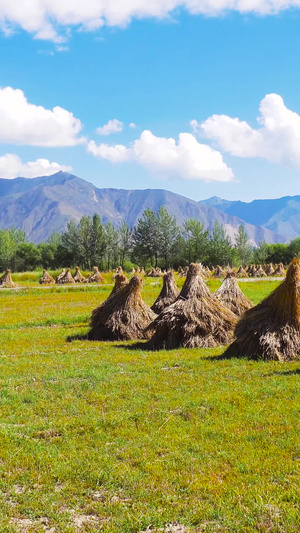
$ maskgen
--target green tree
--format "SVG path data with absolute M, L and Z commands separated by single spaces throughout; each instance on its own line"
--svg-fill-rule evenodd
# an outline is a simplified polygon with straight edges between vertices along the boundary
M 16 253 L 16 266 L 18 271 L 29 271 L 34 270 L 41 265 L 42 260 L 40 250 L 35 244 L 31 243 L 23 243 L 18 246 Z
M 188 263 L 193 262 L 205 262 L 207 259 L 209 251 L 209 231 L 204 229 L 204 225 L 199 221 L 195 219 L 187 219 L 184 224 L 183 232 L 185 239 L 185 253 L 186 259 Z
M 223 265 L 232 264 L 232 247 L 230 239 L 226 234 L 224 227 L 220 225 L 216 220 L 214 226 L 209 245 L 209 262 L 214 266 L 218 264 Z
M 145 265 L 148 260 L 151 264 L 157 266 L 159 257 L 160 247 L 160 235 L 155 212 L 148 207 L 143 213 L 142 218 L 138 219 L 137 225 L 133 231 L 133 246 L 132 257 L 134 262 Z
M 123 268 L 124 267 L 124 263 L 130 252 L 132 248 L 132 243 L 133 239 L 132 232 L 126 223 L 127 222 L 123 222 L 119 230 L 119 242 L 120 260 L 120 264 Z
M 237 232 L 236 238 L 236 242 L 235 246 L 237 254 L 238 264 L 244 266 L 250 263 L 252 258 L 253 253 L 251 247 L 248 243 L 249 238 L 245 230 L 243 225 L 240 225 Z
M 176 222 L 176 218 L 170 215 L 167 210 L 165 206 L 161 206 L 158 211 L 156 217 L 156 224 L 158 235 L 158 254 L 159 258 L 162 258 L 164 264 L 163 266 L 167 268 L 172 265 L 174 258 L 175 260 L 175 255 L 178 250 L 177 246 L 180 235 L 180 231 L 178 227 Z

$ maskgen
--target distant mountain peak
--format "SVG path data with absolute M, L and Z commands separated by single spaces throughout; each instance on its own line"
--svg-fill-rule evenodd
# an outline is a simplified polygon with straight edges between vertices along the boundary
M 109 221 L 118 227 L 125 220 L 130 227 L 134 226 L 146 208 L 150 208 L 156 212 L 163 204 L 182 227 L 185 219 L 192 218 L 199 220 L 211 231 L 216 220 L 221 224 L 225 226 L 230 238 L 234 241 L 237 229 L 240 224 L 244 225 L 251 241 L 258 243 L 259 241 L 276 242 L 284 241 L 285 237 L 271 230 L 256 224 L 250 224 L 240 217 L 227 212 L 234 203 L 217 197 L 199 203 L 185 197 L 163 189 L 130 190 L 110 188 L 100 189 L 91 183 L 68 172 L 60 171 L 50 176 L 43 176 L 33 179 L 19 178 L 15 180 L 8 180 L 0 179 L 0 228 L 16 226 L 24 229 L 29 239 L 35 242 L 46 241 L 53 231 L 64 231 L 70 219 L 74 219 L 78 222 L 83 215 L 93 216 L 97 212 L 105 224 Z

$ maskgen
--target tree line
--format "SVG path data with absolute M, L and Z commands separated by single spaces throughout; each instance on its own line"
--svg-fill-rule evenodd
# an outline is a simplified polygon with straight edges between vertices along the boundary
M 165 207 L 161 207 L 157 212 L 147 208 L 133 229 L 124 222 L 117 228 L 110 223 L 104 224 L 98 215 L 82 217 L 77 224 L 73 219 L 68 223 L 66 231 L 61 233 L 54 232 L 48 240 L 37 245 L 27 241 L 25 233 L 21 230 L 15 228 L 0 230 L 0 271 L 10 268 L 14 271 L 26 271 L 40 268 L 53 269 L 78 266 L 85 270 L 91 270 L 95 264 L 102 270 L 109 270 L 121 265 L 125 270 L 137 265 L 147 268 L 153 266 L 162 268 L 183 266 L 192 262 L 200 262 L 210 267 L 218 265 L 244 266 L 251 263 L 259 264 L 272 262 L 288 264 L 300 251 L 300 237 L 295 239 L 289 244 L 268 244 L 263 242 L 256 248 L 250 246 L 248 236 L 242 224 L 237 230 L 234 245 L 224 229 L 216 220 L 211 234 L 199 220 L 191 219 L 186 220 L 182 227 L 178 226 L 175 217 L 171 216 Z

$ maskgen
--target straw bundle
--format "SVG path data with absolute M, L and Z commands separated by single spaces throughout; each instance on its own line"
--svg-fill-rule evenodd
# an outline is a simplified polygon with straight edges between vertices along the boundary
M 103 277 L 99 271 L 98 267 L 94 266 L 96 267 L 93 267 L 93 273 L 89 275 L 85 282 L 90 283 L 104 283 L 105 281 Z
M 3 276 L 0 279 L 0 287 L 5 288 L 11 288 L 15 287 L 15 283 L 12 280 L 11 274 L 11 270 L 9 269 L 7 269 Z
M 144 339 L 149 338 L 149 334 L 145 333 L 145 329 L 148 325 L 156 316 L 149 306 L 143 302 L 141 295 L 142 280 L 136 276 L 133 276 L 127 285 L 111 296 L 96 309 L 93 312 L 91 322 L 91 329 L 87 336 L 88 340 L 103 340 L 103 341 Z
M 43 275 L 42 276 L 39 280 L 39 284 L 55 284 L 55 281 L 53 277 L 44 269 L 43 271 Z
M 214 294 L 214 295 L 225 307 L 229 308 L 232 312 L 238 316 L 242 316 L 246 310 L 250 309 L 252 306 L 251 302 L 248 300 L 241 290 L 239 286 L 235 277 L 231 274 L 228 274 L 221 285 Z
M 177 288 L 173 273 L 174 272 L 170 271 L 163 275 L 163 286 L 161 291 L 151 308 L 155 313 L 159 314 L 164 309 L 173 303 L 177 298 L 179 294 L 179 289 Z
M 236 316 L 228 309 L 222 306 L 222 304 L 215 298 L 211 294 L 200 275 L 201 269 L 200 265 L 195 264 L 191 264 L 189 268 L 186 280 L 179 296 L 176 301 L 162 312 L 147 328 L 147 332 L 153 332 L 153 336 L 150 341 L 145 346 L 153 350 L 177 348 L 181 346 L 189 348 L 200 347 L 210 347 L 229 342 L 232 338 L 232 333 L 237 320 Z
M 57 283 L 62 285 L 63 284 L 73 284 L 75 283 L 74 278 L 73 278 L 71 273 L 70 268 L 68 268 L 65 273 L 63 277 L 62 276 L 58 282 L 57 280 Z
M 84 282 L 86 278 L 81 274 L 80 269 L 78 266 L 76 266 L 76 270 L 75 274 L 73 278 L 76 284 L 77 283 L 82 283 Z
M 283 361 L 300 360 L 300 260 L 294 259 L 289 268 L 285 279 L 271 294 L 259 304 L 253 308 L 247 311 L 240 321 L 239 321 L 235 330 L 236 339 L 227 350 L 224 355 L 230 357 L 241 357 L 245 356 L 255 360 L 262 359 Z

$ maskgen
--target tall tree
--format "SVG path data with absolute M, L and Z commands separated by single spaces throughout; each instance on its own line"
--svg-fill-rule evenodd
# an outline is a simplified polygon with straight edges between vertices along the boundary
M 239 264 L 244 266 L 250 263 L 253 255 L 253 252 L 251 247 L 248 243 L 249 238 L 247 234 L 243 225 L 240 225 L 237 231 L 235 249 L 236 247 L 237 256 Z
M 123 269 L 125 260 L 130 252 L 132 248 L 132 244 L 133 240 L 132 232 L 128 226 L 124 220 L 119 230 L 119 240 L 120 260 L 120 264 Z
M 220 264 L 221 265 L 232 264 L 232 247 L 230 239 L 226 233 L 224 227 L 220 225 L 216 220 L 215 222 L 213 230 L 210 241 L 209 250 L 209 260 L 212 265 Z
M 186 259 L 189 263 L 192 262 L 205 262 L 208 256 L 209 250 L 209 231 L 204 229 L 204 225 L 199 221 L 195 219 L 189 219 L 185 221 L 183 230 L 185 239 L 185 251 Z

